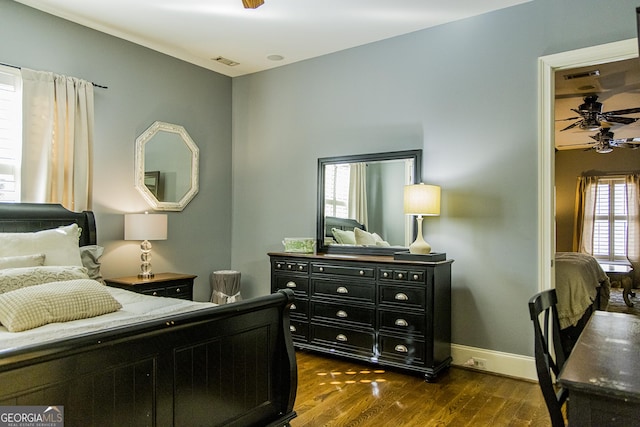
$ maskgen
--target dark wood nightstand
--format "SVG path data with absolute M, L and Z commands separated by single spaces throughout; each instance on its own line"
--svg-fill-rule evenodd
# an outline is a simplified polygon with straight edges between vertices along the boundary
M 193 289 L 194 279 L 198 276 L 194 275 L 171 273 L 159 273 L 150 279 L 142 279 L 136 276 L 105 279 L 105 283 L 110 286 L 124 289 L 139 293 L 156 296 L 169 297 L 191 300 L 193 299 Z

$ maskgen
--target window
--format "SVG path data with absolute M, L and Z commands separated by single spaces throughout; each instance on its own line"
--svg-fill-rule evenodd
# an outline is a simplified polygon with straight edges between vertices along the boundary
M 350 177 L 350 164 L 333 164 L 331 165 L 325 165 L 325 216 L 332 216 L 342 218 L 348 218 L 349 185 Z
M 593 243 L 593 255 L 600 260 L 611 261 L 625 261 L 627 256 L 626 251 L 627 221 L 626 186 L 624 178 L 606 178 L 598 180 L 596 195 L 596 202 L 594 222 Z
M 22 127 L 21 100 L 22 96 L 21 79 L 19 70 L 14 68 L 0 65 L 0 202 L 20 202 L 20 183 Z

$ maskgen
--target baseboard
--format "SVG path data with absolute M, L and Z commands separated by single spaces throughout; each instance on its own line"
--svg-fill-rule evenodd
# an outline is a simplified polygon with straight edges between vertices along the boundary
M 531 357 L 472 347 L 456 344 L 451 344 L 452 364 L 458 366 L 466 367 L 480 371 L 488 372 L 513 377 L 537 381 L 537 376 L 535 368 L 535 359 Z

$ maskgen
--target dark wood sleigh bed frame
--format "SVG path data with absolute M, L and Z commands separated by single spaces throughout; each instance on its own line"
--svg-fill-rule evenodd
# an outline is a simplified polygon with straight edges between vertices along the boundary
M 293 409 L 297 384 L 297 370 L 294 350 L 289 329 L 289 307 L 293 300 L 293 293 L 288 291 L 190 313 L 84 335 L 46 344 L 0 351 L 0 406 L 64 406 L 65 426 L 204 426 L 225 425 L 248 426 L 287 425 L 296 415 Z M 72 213 L 58 205 L 22 204 L 0 204 L 0 232 L 29 232 L 77 222 L 82 229 L 81 245 L 96 244 L 95 220 L 92 212 Z

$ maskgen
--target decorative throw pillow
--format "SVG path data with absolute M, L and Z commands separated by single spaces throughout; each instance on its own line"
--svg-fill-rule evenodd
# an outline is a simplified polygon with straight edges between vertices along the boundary
M 45 256 L 44 254 L 34 254 L 32 255 L 24 255 L 14 256 L 0 257 L 0 269 L 14 268 L 29 267 L 41 266 L 44 264 Z
M 38 266 L 34 267 L 12 268 L 0 270 L 0 294 L 21 288 L 52 282 L 57 282 L 66 280 L 83 279 L 89 279 L 86 268 L 74 266 Z
M 353 231 L 341 230 L 336 228 L 332 228 L 332 233 L 336 241 L 340 244 L 344 244 L 355 245 L 356 243 L 354 233 Z
M 67 265 L 82 266 L 79 250 L 79 235 L 80 231 L 76 223 L 70 225 L 52 229 L 29 233 L 0 233 L 0 256 L 5 256 L 28 255 L 40 253 L 45 253 L 45 258 L 44 265 Z
M 35 328 L 49 323 L 62 322 L 93 317 L 117 311 L 123 306 L 111 296 L 106 287 L 95 281 L 88 279 L 81 279 L 64 282 L 48 283 L 15 290 L 0 295 L 0 322 L 11 332 L 17 332 Z
M 380 236 L 376 233 L 372 233 L 372 235 L 375 241 L 376 246 L 383 247 L 390 247 L 390 244 L 386 241 L 383 240 L 381 236 Z
M 102 255 L 105 249 L 101 246 L 95 245 L 89 245 L 80 247 L 80 254 L 83 266 L 87 269 L 88 274 L 90 278 L 104 284 L 104 281 L 100 271 L 101 265 L 99 259 Z
M 376 246 L 376 241 L 374 237 L 371 233 L 365 231 L 358 228 L 354 228 L 355 242 L 357 245 L 368 246 Z

